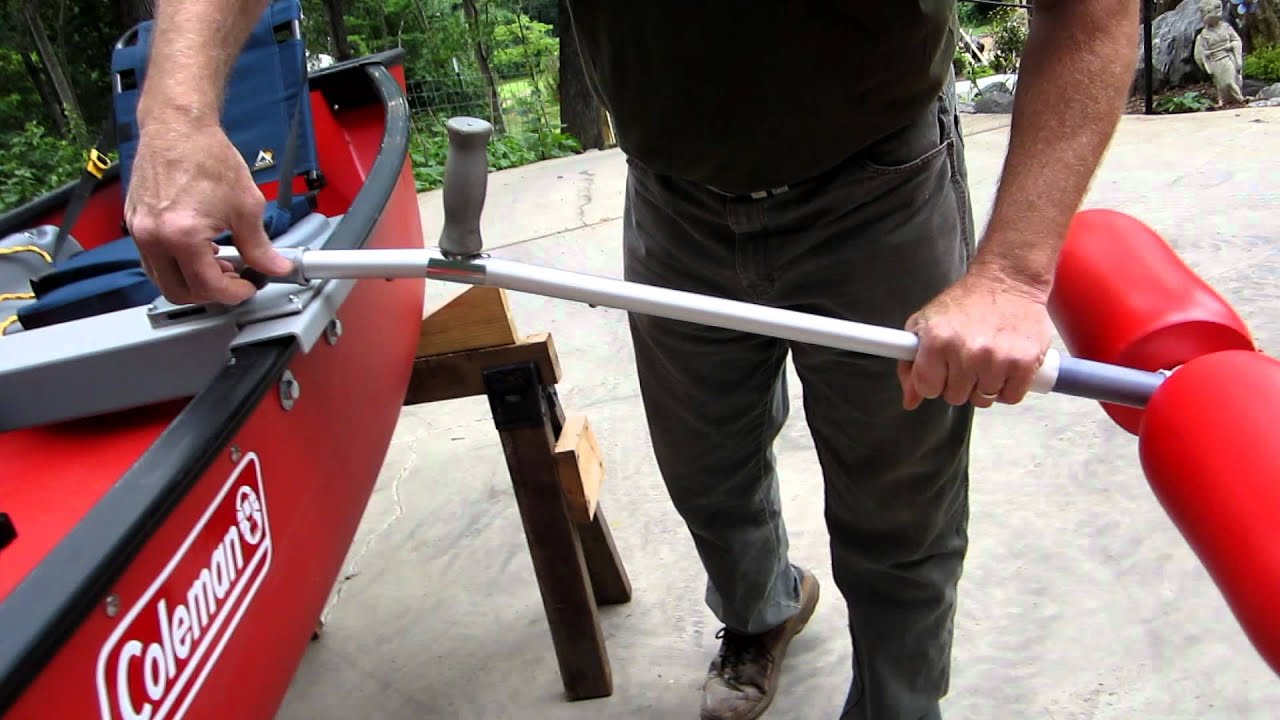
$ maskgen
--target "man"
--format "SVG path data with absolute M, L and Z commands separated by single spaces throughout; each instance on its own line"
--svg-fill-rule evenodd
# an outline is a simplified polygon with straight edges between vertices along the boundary
M 694 3 L 669 1 L 571 0 L 572 20 L 591 76 L 612 114 L 629 167 L 623 234 L 626 277 L 632 280 L 909 329 L 921 338 L 915 361 L 901 363 L 652 317 L 631 317 L 635 356 L 656 457 L 675 506 L 687 523 L 708 576 L 706 601 L 725 627 L 705 682 L 701 717 L 738 720 L 760 716 L 776 696 L 779 667 L 789 642 L 812 614 L 819 593 L 815 578 L 789 561 L 771 445 L 788 412 L 783 362 L 790 352 L 804 386 L 806 413 L 824 475 L 833 575 L 847 605 L 855 662 L 843 718 L 883 720 L 936 718 L 948 688 L 953 617 L 967 539 L 968 442 L 974 409 L 1022 400 L 1052 338 L 1046 306 L 1059 245 L 1118 121 L 1136 61 L 1137 3 L 1132 0 L 1038 0 L 1022 63 L 1008 153 L 998 194 L 981 243 L 976 242 L 951 76 L 956 11 L 952 0 L 889 2 Z M 151 74 L 139 111 L 143 134 L 126 215 L 153 277 L 171 300 L 238 302 L 253 290 L 210 257 L 209 239 L 230 227 L 250 264 L 269 274 L 288 269 L 258 228 L 262 199 L 216 124 L 220 86 L 241 39 L 263 6 L 262 0 L 162 1 Z

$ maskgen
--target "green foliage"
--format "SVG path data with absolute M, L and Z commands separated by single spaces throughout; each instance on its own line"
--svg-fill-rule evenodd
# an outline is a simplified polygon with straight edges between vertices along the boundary
M 991 69 L 998 73 L 1017 73 L 1019 59 L 1028 36 L 1028 24 L 1026 12 L 1018 8 L 1000 7 L 993 13 L 995 17 L 992 35 L 995 47 L 990 60 Z
M 459 0 L 303 0 L 303 34 L 310 54 L 338 56 L 329 9 L 338 4 L 347 43 L 355 56 L 402 48 L 410 105 L 418 127 L 413 146 L 415 170 L 421 185 L 434 188 L 443 169 L 445 139 L 439 124 L 450 116 L 469 115 L 493 119 L 489 92 L 498 94 L 503 120 L 491 146 L 491 160 L 498 169 L 581 151 L 577 143 L 561 131 L 558 95 L 560 14 L 558 0 L 472 0 L 477 11 L 474 21 L 465 13 L 468 5 Z M 96 136 L 110 103 L 110 57 L 113 46 L 126 29 L 122 2 L 111 0 L 39 2 L 38 6 L 54 52 L 85 117 L 64 139 L 58 131 L 61 114 L 54 115 L 40 91 L 49 87 L 44 59 L 35 53 L 31 31 L 19 10 L 19 0 L 0 0 L 0 99 L 0 203 L 10 208 L 73 179 L 82 168 L 82 144 Z M 477 56 L 486 55 L 495 78 L 484 78 Z
M 506 169 L 543 160 L 571 155 L 582 151 L 577 140 L 559 131 L 544 129 L 520 129 L 510 131 L 491 140 L 488 149 L 489 169 L 493 171 Z M 439 188 L 442 184 L 448 145 L 447 134 L 442 124 L 421 123 L 415 129 L 411 144 L 410 156 L 418 191 L 424 191 Z
M 521 15 L 496 26 L 493 31 L 492 69 L 498 75 L 505 78 L 533 72 L 539 75 L 543 75 L 558 71 L 559 40 L 551 35 L 552 26 Z
M 1243 61 L 1243 75 L 1249 78 L 1268 83 L 1280 82 L 1280 43 L 1266 47 L 1254 49 Z
M 517 6 L 534 20 L 553 25 L 559 20 L 559 7 L 558 0 L 516 0 Z
M 958 45 L 954 51 L 953 62 L 953 68 L 957 76 L 968 78 L 975 64 L 968 54 L 963 51 Z
M 89 134 L 96 137 L 106 117 L 111 95 L 110 60 L 112 48 L 122 33 L 114 29 L 111 7 L 119 3 L 87 2 L 40 3 L 44 6 L 57 6 L 57 26 L 51 25 L 47 29 L 55 35 L 58 52 L 65 60 L 65 72 L 73 87 L 83 113 L 85 126 L 93 131 Z
M 992 16 L 1000 7 L 966 1 L 962 0 L 957 5 L 958 15 L 961 25 L 967 28 L 981 27 L 992 21 Z
M 19 52 L 6 48 L 0 48 L 0 132 L 20 128 L 31 118 L 41 117 L 45 111 L 38 95 L 34 92 Z
M 10 131 L 5 134 L 6 143 L 0 150 L 0 213 L 25 203 L 76 178 L 84 164 L 86 156 L 83 150 L 74 143 L 50 134 L 42 125 L 30 120 L 19 131 Z
M 995 74 L 995 71 L 987 64 L 975 62 L 969 55 L 959 48 L 955 51 L 954 66 L 957 77 L 973 81 Z
M 1154 109 L 1160 113 L 1183 113 L 1203 111 L 1212 108 L 1214 102 L 1198 91 L 1189 91 L 1178 95 L 1170 95 L 1161 98 L 1154 103 Z

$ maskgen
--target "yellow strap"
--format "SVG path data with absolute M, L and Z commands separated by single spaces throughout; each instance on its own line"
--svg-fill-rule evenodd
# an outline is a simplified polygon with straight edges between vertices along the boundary
M 40 255 L 47 262 L 53 265 L 53 258 L 43 249 L 35 245 L 21 245 L 17 246 L 0 247 L 0 255 L 15 254 L 21 252 L 32 252 Z M 20 293 L 0 293 L 0 302 L 14 300 L 34 299 L 36 295 L 32 292 L 22 292 Z M 0 322 L 0 335 L 4 334 L 10 325 L 18 321 L 18 316 L 15 314 Z
M 51 264 L 53 263 L 52 257 L 43 249 L 35 245 L 20 245 L 18 246 L 0 247 L 0 255 L 14 254 L 20 252 L 33 252 L 42 256 L 45 261 Z

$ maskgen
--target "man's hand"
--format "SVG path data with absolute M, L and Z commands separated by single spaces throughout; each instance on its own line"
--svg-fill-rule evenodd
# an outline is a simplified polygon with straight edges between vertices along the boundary
M 907 320 L 906 329 L 918 335 L 919 343 L 915 360 L 898 362 L 898 376 L 903 389 L 903 406 L 912 411 L 925 399 L 941 398 L 953 405 L 968 403 L 985 408 L 997 402 L 1015 404 L 1024 399 L 1050 345 L 1052 329 L 1043 292 L 984 268 L 975 268 Z
M 254 295 L 255 287 L 232 272 L 230 264 L 216 260 L 213 238 L 228 230 L 249 267 L 269 275 L 287 274 L 291 265 L 272 248 L 263 228 L 264 198 L 255 185 L 245 162 L 220 127 L 220 109 L 226 77 L 253 24 L 266 8 L 267 0 L 162 0 L 156 4 L 155 25 L 147 79 L 138 103 L 139 143 L 125 207 L 125 221 L 138 246 L 144 268 L 166 298 L 175 303 L 220 302 L 233 305 Z
M 228 230 L 247 265 L 269 275 L 286 274 L 292 265 L 272 247 L 263 227 L 264 197 L 255 184 L 243 159 L 217 124 L 202 126 L 163 121 L 144 126 L 125 208 L 125 221 L 137 244 L 146 271 L 166 298 L 175 303 L 219 302 L 233 305 L 254 296 L 255 287 L 235 273 L 229 263 L 215 259 L 214 237 Z
M 923 399 L 941 397 L 950 403 L 989 407 L 993 402 L 1016 403 L 1022 400 L 1049 347 L 1052 326 L 1046 308 L 1062 241 L 1122 113 L 1137 58 L 1137 2 L 1133 0 L 1036 0 L 1034 14 L 1021 59 L 1008 150 L 990 219 L 968 274 L 910 318 L 906 328 L 917 333 L 920 342 L 914 362 L 899 365 L 905 408 L 916 408 Z

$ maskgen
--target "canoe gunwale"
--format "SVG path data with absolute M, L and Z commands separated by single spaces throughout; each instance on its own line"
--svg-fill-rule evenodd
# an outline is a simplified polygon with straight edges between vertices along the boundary
M 0 604 L 0 715 L 8 710 L 102 600 L 139 551 L 202 476 L 271 390 L 300 348 L 296 337 L 284 336 L 231 348 L 232 361 L 174 417 L 156 440 Z M 400 180 L 408 154 L 410 119 L 407 98 L 387 66 L 402 64 L 404 52 L 396 50 L 364 57 L 310 73 L 313 91 L 342 93 L 347 105 L 380 103 L 386 112 L 381 146 L 365 181 L 325 245 L 325 249 L 358 249 L 364 246 L 379 224 L 385 206 Z M 69 198 L 74 182 L 0 216 L 0 225 L 24 222 L 56 209 Z

